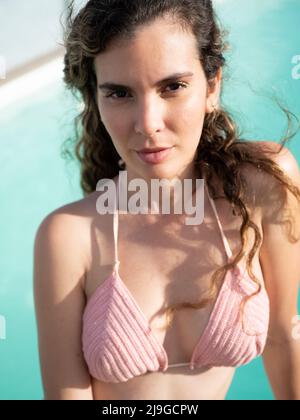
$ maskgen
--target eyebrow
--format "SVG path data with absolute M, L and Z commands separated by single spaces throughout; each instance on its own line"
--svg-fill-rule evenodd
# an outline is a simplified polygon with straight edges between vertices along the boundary
M 167 77 L 162 80 L 157 82 L 155 86 L 159 87 L 169 82 L 183 78 L 190 77 L 194 76 L 194 73 L 190 72 L 186 72 L 184 73 L 176 73 Z M 126 89 L 130 90 L 132 89 L 128 86 L 117 84 L 111 82 L 107 82 L 99 85 L 99 89 L 102 90 L 109 90 L 122 89 L 126 90 Z

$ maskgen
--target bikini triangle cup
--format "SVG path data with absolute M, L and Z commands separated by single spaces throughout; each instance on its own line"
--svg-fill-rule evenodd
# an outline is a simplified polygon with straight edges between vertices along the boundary
M 256 326 L 262 326 L 264 331 L 254 335 L 262 337 L 257 341 L 253 342 L 253 335 L 247 338 L 243 333 L 236 318 L 236 306 L 241 303 L 242 295 L 255 293 L 256 288 L 250 278 L 251 284 L 245 276 L 246 270 L 238 266 L 232 271 L 228 271 L 219 291 L 207 324 L 194 349 L 189 363 L 179 363 L 168 365 L 168 357 L 165 349 L 153 332 L 146 317 L 128 288 L 120 276 L 118 268 L 120 264 L 118 257 L 118 217 L 117 204 L 115 204 L 114 221 L 113 225 L 115 254 L 114 269 L 112 275 L 99 285 L 88 301 L 83 316 L 84 321 L 83 342 L 84 353 L 92 375 L 100 380 L 111 382 L 127 381 L 129 377 L 137 376 L 142 371 L 166 370 L 169 368 L 189 365 L 192 370 L 197 365 L 215 366 L 221 363 L 221 365 L 238 366 L 247 363 L 262 353 L 265 344 L 269 315 L 269 301 L 266 293 L 259 294 L 252 305 L 252 317 L 257 317 Z M 122 343 L 134 353 L 139 349 L 140 353 L 135 354 L 135 358 L 126 355 L 118 359 L 118 355 L 114 349 L 114 356 L 120 364 L 115 362 L 114 369 L 116 373 L 112 374 L 112 355 L 102 348 L 106 342 L 102 335 L 114 337 L 109 340 L 113 343 L 119 337 L 123 337 Z M 214 211 L 228 258 L 232 258 L 232 253 L 228 242 L 223 230 L 214 202 L 208 195 Z M 106 361 L 100 370 L 99 360 L 95 361 L 96 349 L 98 345 L 99 352 L 98 357 L 103 356 Z M 232 287 L 238 278 L 246 281 L 242 287 Z M 105 318 L 107 323 L 101 328 L 102 334 L 94 326 L 102 322 Z M 142 366 L 139 370 L 135 364 L 141 357 L 143 361 Z M 124 368 L 124 357 L 133 362 Z M 113 322 L 113 327 L 108 323 Z M 215 343 L 213 350 L 211 345 Z M 127 368 L 127 374 L 123 373 Z M 240 347 L 238 352 L 236 346 Z M 102 314 L 99 308 L 103 309 Z

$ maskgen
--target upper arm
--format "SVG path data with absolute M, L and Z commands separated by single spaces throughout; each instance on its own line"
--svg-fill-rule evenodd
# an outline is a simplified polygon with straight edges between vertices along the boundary
M 82 281 L 85 275 L 85 269 L 79 243 L 80 234 L 76 228 L 75 217 L 68 214 L 58 213 L 48 215 L 40 225 L 36 234 L 34 246 L 34 286 L 35 308 L 37 321 L 40 361 L 45 399 L 92 399 L 91 379 L 83 358 L 81 342 L 81 331 L 82 315 L 85 304 L 85 298 L 82 285 Z
M 264 190 L 262 194 L 264 205 L 262 209 L 262 219 L 263 241 L 260 251 L 260 261 L 267 291 L 270 299 L 270 315 L 269 344 L 289 341 L 292 336 L 293 320 L 298 311 L 298 295 L 300 275 L 300 265 L 299 261 L 300 253 L 300 204 L 292 193 L 281 188 L 277 181 L 266 175 L 268 184 L 262 185 Z M 300 175 L 299 168 L 295 156 L 285 147 L 280 154 L 272 155 L 270 157 L 290 179 L 294 185 L 300 188 Z M 269 144 L 277 150 L 279 146 L 271 143 Z

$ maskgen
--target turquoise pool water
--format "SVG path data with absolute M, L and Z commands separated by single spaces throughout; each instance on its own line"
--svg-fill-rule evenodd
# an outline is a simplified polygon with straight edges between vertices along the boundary
M 6 340 L 0 339 L 0 399 L 43 399 L 39 368 L 32 288 L 33 258 L 33 243 L 36 230 L 43 217 L 54 209 L 71 201 L 81 198 L 77 164 L 67 166 L 60 156 L 60 145 L 71 129 L 70 123 L 75 112 L 75 106 L 64 93 L 62 84 L 59 80 L 27 99 L 1 110 L 0 115 L 1 150 L 0 158 L 1 178 L 0 188 L 1 200 L 0 213 L 1 219 L 0 259 L 0 314 L 6 319 Z M 224 102 L 235 115 L 237 120 L 245 129 L 245 137 L 253 139 L 266 139 L 279 140 L 285 129 L 285 119 L 271 102 L 252 92 L 247 83 L 258 92 L 264 91 L 278 94 L 292 111 L 300 113 L 300 78 L 293 78 L 296 72 L 293 57 L 300 55 L 299 38 L 300 4 L 298 0 L 256 1 L 247 4 L 247 12 L 243 2 L 227 0 L 217 3 L 219 15 L 231 32 L 230 41 L 233 46 L 232 52 L 228 55 L 231 75 L 224 91 Z M 238 369 L 228 396 L 230 400 L 251 399 L 273 399 L 267 378 L 264 372 L 261 359 L 257 359 L 249 365 Z M 293 140 L 290 148 L 300 164 L 300 133 Z

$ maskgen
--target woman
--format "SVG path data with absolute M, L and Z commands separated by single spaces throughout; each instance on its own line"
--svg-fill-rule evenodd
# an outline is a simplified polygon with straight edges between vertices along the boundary
M 35 296 L 42 375 L 46 399 L 225 399 L 236 369 L 263 354 L 266 371 L 277 399 L 295 399 L 300 397 L 300 370 L 299 341 L 291 338 L 292 320 L 297 313 L 297 296 L 300 273 L 298 258 L 300 250 L 299 225 L 300 176 L 297 162 L 287 148 L 272 142 L 251 142 L 239 139 L 236 126 L 220 103 L 220 98 L 225 48 L 211 2 L 206 0 L 182 1 L 112 1 L 90 0 L 73 21 L 71 6 L 65 41 L 66 49 L 64 74 L 67 87 L 82 94 L 84 107 L 76 152 L 81 164 L 81 183 L 85 196 L 82 200 L 66 205 L 47 216 L 38 229 L 35 242 Z M 108 178 L 119 188 L 119 169 L 125 169 L 129 180 L 142 179 L 149 186 L 153 179 L 205 181 L 204 197 L 205 207 L 203 224 L 191 227 L 184 224 L 182 214 L 157 215 L 120 213 L 101 215 L 97 212 L 97 181 Z M 164 156 L 156 152 L 157 147 L 169 149 Z

